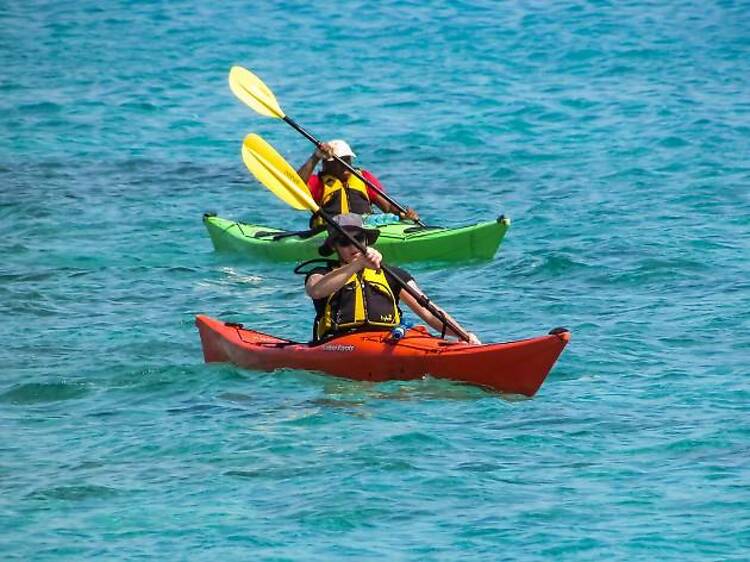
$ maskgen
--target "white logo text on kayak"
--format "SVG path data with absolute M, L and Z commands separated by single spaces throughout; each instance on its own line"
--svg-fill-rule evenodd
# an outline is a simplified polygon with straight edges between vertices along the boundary
M 351 345 L 334 344 L 324 345 L 323 348 L 324 351 L 343 352 L 351 352 L 355 350 L 355 346 Z

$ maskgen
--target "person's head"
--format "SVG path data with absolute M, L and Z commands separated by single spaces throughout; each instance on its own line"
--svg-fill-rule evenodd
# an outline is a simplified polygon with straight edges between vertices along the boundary
M 324 242 L 319 248 L 319 254 L 326 257 L 331 255 L 336 252 L 341 262 L 349 264 L 361 251 L 336 229 L 329 225 L 328 228 L 328 236 Z M 354 213 L 336 215 L 333 220 L 365 247 L 372 245 L 377 239 L 380 232 L 376 229 L 368 229 L 364 227 L 361 216 Z
M 322 172 L 336 177 L 343 181 L 347 181 L 351 175 L 351 171 L 333 158 L 322 161 Z M 327 144 L 331 146 L 335 155 L 340 158 L 351 166 L 353 158 L 357 156 L 346 141 L 339 139 L 328 141 Z

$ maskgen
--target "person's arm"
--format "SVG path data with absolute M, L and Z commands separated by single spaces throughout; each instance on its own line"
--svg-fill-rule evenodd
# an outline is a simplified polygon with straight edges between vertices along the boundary
M 407 208 L 405 213 L 399 211 L 397 207 L 393 205 L 380 195 L 376 194 L 374 201 L 375 205 L 385 213 L 392 213 L 398 216 L 402 219 L 409 219 L 415 221 L 419 220 L 419 215 L 413 208 Z
M 415 297 L 402 288 L 400 295 L 401 300 L 407 304 L 421 319 L 434 329 L 442 332 L 443 328 L 443 322 L 431 312 L 420 304 Z M 452 322 L 461 329 L 463 329 L 459 323 L 440 307 L 432 303 L 434 307 L 445 315 L 446 319 Z M 475 334 L 465 330 L 469 336 L 469 343 L 478 345 L 482 344 Z M 408 284 L 422 295 L 422 292 L 413 280 L 409 280 Z M 448 328 L 445 333 L 447 334 L 459 337 L 452 329 Z
M 415 222 L 419 220 L 419 215 L 413 208 L 406 208 L 406 212 L 401 212 L 396 206 L 391 204 L 386 198 L 381 195 L 374 189 L 368 186 L 368 195 L 373 203 L 385 213 L 392 213 L 396 215 L 401 219 L 409 219 Z M 361 172 L 363 177 L 371 183 L 382 192 L 386 191 L 376 176 L 366 169 L 362 169 Z
M 298 175 L 302 178 L 306 184 L 312 175 L 319 161 L 324 158 L 329 158 L 331 154 L 331 148 L 327 143 L 323 143 L 320 148 L 316 148 L 307 161 L 303 163 L 297 171 Z
M 317 149 L 315 154 L 314 152 L 302 165 L 297 171 L 298 174 L 306 184 L 312 175 L 316 166 L 320 159 L 317 155 Z
M 311 274 L 306 283 L 306 293 L 314 300 L 328 297 L 343 287 L 351 276 L 365 268 L 379 269 L 382 258 L 382 255 L 376 250 L 372 248 L 367 248 L 367 254 L 364 256 L 360 254 L 351 262 L 324 275 L 320 274 Z

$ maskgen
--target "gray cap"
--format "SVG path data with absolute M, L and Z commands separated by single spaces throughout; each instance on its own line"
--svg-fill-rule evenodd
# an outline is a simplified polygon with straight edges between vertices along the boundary
M 380 233 L 378 229 L 369 229 L 364 227 L 362 216 L 355 213 L 347 213 L 334 216 L 333 221 L 347 231 L 352 233 L 363 232 L 367 235 L 367 245 L 371 245 L 375 243 Z M 336 238 L 341 236 L 337 229 L 328 224 L 328 236 L 322 245 L 318 249 L 320 255 L 324 256 L 328 256 L 334 253 L 333 243 Z

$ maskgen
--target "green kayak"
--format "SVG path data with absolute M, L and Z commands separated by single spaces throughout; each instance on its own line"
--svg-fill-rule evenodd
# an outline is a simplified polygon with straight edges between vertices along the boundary
M 410 223 L 398 223 L 379 226 L 380 235 L 375 245 L 387 262 L 401 263 L 419 261 L 455 261 L 491 259 L 496 252 L 510 224 L 510 219 L 501 216 L 496 220 L 456 228 L 434 227 L 423 227 Z M 310 237 L 307 233 L 294 233 L 258 225 L 244 224 L 205 213 L 203 220 L 216 250 L 243 254 L 249 257 L 262 258 L 273 261 L 301 261 L 320 257 L 317 250 L 325 237 L 324 231 Z

